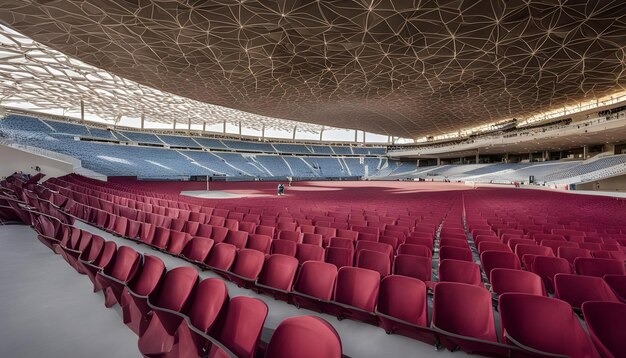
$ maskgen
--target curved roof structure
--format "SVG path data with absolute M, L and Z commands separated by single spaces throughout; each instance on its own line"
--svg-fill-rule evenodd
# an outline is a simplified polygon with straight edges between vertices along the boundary
M 3 0 L 0 4 L 0 21 L 44 44 L 87 63 L 148 86 L 207 103 L 233 108 L 271 118 L 281 118 L 410 138 L 441 134 L 558 107 L 624 90 L 625 85 L 626 7 L 621 0 L 508 0 L 367 0 L 271 0 L 149 0 L 127 1 L 101 0 L 67 0 L 45 1 Z

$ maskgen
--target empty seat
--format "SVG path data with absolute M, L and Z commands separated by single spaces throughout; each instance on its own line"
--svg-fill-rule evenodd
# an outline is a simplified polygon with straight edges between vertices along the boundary
M 490 277 L 490 273 L 493 269 L 498 268 L 505 268 L 510 269 L 521 270 L 521 264 L 519 258 L 514 253 L 510 252 L 490 251 L 486 251 L 481 254 L 481 261 L 484 271 L 488 278 Z
M 625 263 L 620 261 L 611 259 L 593 258 L 576 258 L 574 261 L 575 272 L 580 275 L 584 275 L 600 277 L 611 274 L 626 275 L 624 264 Z
M 572 357 L 586 357 L 595 358 L 599 356 L 590 339 L 579 322 L 570 305 L 561 300 L 545 297 L 520 293 L 504 293 L 499 300 L 499 309 L 502 327 L 502 335 L 504 342 L 518 347 L 531 353 L 536 356 L 558 355 Z
M 249 234 L 245 231 L 230 231 L 227 236 L 223 242 L 226 243 L 234 245 L 237 249 L 242 249 L 246 247 L 247 242 Z
M 215 357 L 234 356 L 242 358 L 254 358 L 256 350 L 263 327 L 268 311 L 267 305 L 262 301 L 258 299 L 241 296 L 238 296 L 230 300 L 223 323 L 216 338 L 224 347 L 230 351 L 225 353 L 223 348 L 213 344 L 207 356 L 211 358 Z
M 422 245 L 428 247 L 431 252 L 433 251 L 434 243 L 432 239 L 431 238 L 415 237 L 408 237 L 405 242 L 405 244 Z
M 406 276 L 418 279 L 422 281 L 432 281 L 432 261 L 430 257 L 418 256 L 403 254 L 396 255 L 394 262 L 394 274 L 397 275 Z
M 516 246 L 515 253 L 525 266 L 527 270 L 531 269 L 533 259 L 526 258 L 525 262 L 524 255 L 530 255 L 530 257 L 535 256 L 554 256 L 551 248 L 543 246 L 535 245 L 529 245 L 521 244 Z
M 275 232 L 275 227 L 260 225 L 256 227 L 255 233 L 257 234 L 269 236 L 270 238 L 274 238 Z
M 122 308 L 123 318 L 123 322 L 134 332 L 138 335 L 142 334 L 148 323 L 146 316 L 149 311 L 147 301 L 148 297 L 157 287 L 165 273 L 165 264 L 157 257 L 149 255 L 144 255 L 144 263 L 138 275 L 123 289 L 120 304 Z
M 405 244 L 403 244 L 399 246 L 398 250 L 398 254 L 405 254 L 417 256 L 427 257 L 431 257 L 432 255 L 432 251 L 427 247 L 423 245 Z
M 271 254 L 281 254 L 289 256 L 295 256 L 297 251 L 297 246 L 296 242 L 292 241 L 284 240 L 273 240 L 271 244 Z
M 310 316 L 302 316 L 300 317 L 291 317 L 284 320 L 280 323 L 274 332 L 268 346 L 264 357 L 271 358 L 290 358 L 294 357 L 303 358 L 315 358 L 319 357 L 336 358 L 342 358 L 342 348 L 341 341 L 338 334 L 332 326 L 322 318 Z
M 509 246 L 503 243 L 499 242 L 480 242 L 482 243 L 478 244 L 478 249 L 479 255 L 486 251 L 495 251 L 508 252 L 512 252 Z
M 191 235 L 187 233 L 178 231 L 170 231 L 170 236 L 169 241 L 167 247 L 167 252 L 173 255 L 179 255 L 182 251 L 186 245 L 191 239 Z
M 605 281 L 611 288 L 614 292 L 622 301 L 626 303 L 626 275 L 620 275 L 610 274 L 603 277 Z
M 137 273 L 141 267 L 142 259 L 141 255 L 132 248 L 125 246 L 121 246 L 117 251 L 110 265 L 103 270 L 97 272 L 96 280 L 103 290 L 105 297 L 105 306 L 110 307 L 121 301 L 121 295 L 124 287 Z
M 391 272 L 391 263 L 389 255 L 381 252 L 364 249 L 359 251 L 356 257 L 356 266 L 362 268 L 368 269 L 376 271 L 383 277 L 388 276 Z
M 443 247 L 449 246 L 463 248 L 469 249 L 469 245 L 467 240 L 451 238 L 444 238 L 440 239 L 440 245 L 439 243 L 440 248 Z
M 264 265 L 265 255 L 261 252 L 257 250 L 247 249 L 242 249 L 237 253 L 235 261 L 227 275 L 231 280 L 239 286 L 248 287 L 253 285 L 260 273 Z
M 314 261 L 308 261 L 302 265 L 292 292 L 292 300 L 297 307 L 302 307 L 316 310 L 321 312 L 329 302 L 333 295 L 338 270 L 336 266 L 331 264 Z
M 575 259 L 579 257 L 592 258 L 591 252 L 589 250 L 576 247 L 566 247 L 562 246 L 557 249 L 557 255 L 558 257 L 566 259 L 570 264 L 573 267 Z
M 626 337 L 626 304 L 622 303 L 606 302 L 587 302 L 582 305 L 582 311 L 585 318 L 590 336 L 595 346 L 602 356 L 609 358 L 626 357 L 626 344 L 624 344 Z
M 435 344 L 435 338 L 433 332 L 427 327 L 428 323 L 428 308 L 426 292 L 426 285 L 420 280 L 404 276 L 391 275 L 384 278 L 381 283 L 376 313 L 379 317 L 381 327 L 388 333 L 395 333 L 407 336 L 431 344 Z
M 208 268 L 220 271 L 228 271 L 232 265 L 235 259 L 237 248 L 233 245 L 225 243 L 219 243 L 214 246 L 209 255 L 205 261 L 205 264 Z
M 394 253 L 393 247 L 388 244 L 380 242 L 366 241 L 358 241 L 356 245 L 355 253 L 358 257 L 360 250 L 367 250 L 379 252 L 387 255 L 391 261 L 393 257 Z
M 380 274 L 376 271 L 355 267 L 343 267 L 338 271 L 334 297 L 334 302 L 329 308 L 331 312 L 340 318 L 349 318 L 374 324 L 378 324 L 378 320 L 373 313 L 378 298 L 378 294 L 380 283 Z
M 567 302 L 575 309 L 579 310 L 584 302 L 591 301 L 601 301 L 620 302 L 619 298 L 602 278 L 598 277 L 567 274 L 557 274 L 555 277 L 555 297 Z
M 335 265 L 338 269 L 344 266 L 353 266 L 354 256 L 352 248 L 344 248 L 328 246 L 325 251 L 325 262 Z
M 182 322 L 184 318 L 180 315 L 174 313 L 179 312 L 184 308 L 198 281 L 198 272 L 193 267 L 177 267 L 167 272 L 158 290 L 148 298 L 148 305 L 152 311 L 152 315 L 148 326 L 144 332 L 139 336 L 138 347 L 140 352 L 144 355 L 151 355 L 169 353 L 173 348 L 175 341 L 175 332 Z
M 322 246 L 323 241 L 322 236 L 321 234 L 308 233 L 304 233 L 302 236 L 302 243 L 305 244 L 309 244 L 313 245 Z
M 441 344 L 450 350 L 459 349 L 468 353 L 487 353 L 497 349 L 492 344 L 497 343 L 497 339 L 490 293 L 484 288 L 462 283 L 443 282 L 434 287 L 433 308 L 431 327 L 440 333 Z
M 451 259 L 445 259 L 439 262 L 439 282 L 453 282 L 462 283 L 484 287 L 480 270 L 480 268 L 476 263 Z
M 308 244 L 298 244 L 297 247 L 296 257 L 301 264 L 305 262 L 310 260 L 315 261 L 324 261 L 325 251 L 321 246 Z
M 473 262 L 473 255 L 470 249 L 450 246 L 445 246 L 440 248 L 439 255 L 440 260 L 451 259 L 464 261 Z
M 557 273 L 564 273 L 568 274 L 573 273 L 569 263 L 566 259 L 547 256 L 537 256 L 534 261 L 531 270 L 533 272 L 540 276 L 543 281 L 548 292 L 554 292 L 554 278 Z
M 508 292 L 523 293 L 545 296 L 546 292 L 543 281 L 541 279 L 537 274 L 530 272 L 517 269 L 500 268 L 496 268 L 491 271 L 490 281 L 492 291 L 498 296 Z
M 248 239 L 246 244 L 246 248 L 253 249 L 261 252 L 269 256 L 272 240 L 273 239 L 269 236 L 261 234 L 252 234 L 248 236 Z
M 292 231 L 280 231 L 278 235 L 278 239 L 292 241 L 296 243 L 301 243 L 302 235 L 300 232 Z
M 185 357 L 200 357 L 207 353 L 204 350 L 211 338 L 209 334 L 212 329 L 215 325 L 223 309 L 228 301 L 228 292 L 225 284 L 223 280 L 215 278 L 208 278 L 201 281 L 197 286 L 190 300 L 189 308 L 184 315 L 184 319 L 176 332 L 178 340 L 172 350 L 172 356 Z
M 295 257 L 278 254 L 274 254 L 269 257 L 264 264 L 263 269 L 257 281 L 256 286 L 262 291 L 272 295 L 276 298 L 284 299 L 288 299 L 288 294 L 291 290 L 298 266 L 298 261 Z
M 88 276 L 94 286 L 94 292 L 99 291 L 101 287 L 96 280 L 96 276 L 97 272 L 106 268 L 111 262 L 117 250 L 117 246 L 115 242 L 111 241 L 106 241 L 98 253 L 96 257 L 89 255 L 94 253 L 93 251 L 89 251 L 89 254 L 85 255 L 88 251 L 84 251 L 79 258 L 78 265 L 80 271 Z M 92 247 L 93 245 L 95 236 L 92 240 Z
M 204 237 L 193 237 L 185 246 L 185 247 L 181 253 L 181 256 L 189 261 L 194 263 L 199 264 L 203 263 L 206 259 L 214 244 L 214 240 Z

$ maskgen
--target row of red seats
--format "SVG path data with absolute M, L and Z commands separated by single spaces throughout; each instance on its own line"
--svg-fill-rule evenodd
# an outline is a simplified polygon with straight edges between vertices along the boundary
M 267 314 L 267 307 L 261 300 L 240 296 L 229 299 L 226 286 L 222 280 L 211 278 L 200 280 L 196 268 L 182 267 L 166 270 L 164 264 L 158 257 L 140 254 L 131 248 L 124 246 L 118 247 L 113 241 L 106 241 L 101 237 L 65 224 L 56 217 L 40 214 L 32 210 L 34 228 L 39 232 L 39 239 L 63 257 L 77 272 L 87 275 L 94 285 L 94 292 L 103 291 L 107 308 L 119 303 L 122 309 L 124 323 L 139 336 L 138 345 L 139 351 L 145 356 L 164 354 L 173 357 L 254 357 L 264 350 L 265 357 L 342 357 L 341 341 L 333 327 L 321 318 L 309 316 L 289 318 L 280 323 L 266 348 L 259 344 L 261 334 Z
M 445 289 L 441 288 L 442 287 L 447 287 L 451 285 L 452 284 L 442 283 L 443 284 L 438 284 L 435 288 L 435 290 L 439 290 L 440 291 Z M 455 339 L 452 340 L 454 345 L 458 346 L 459 344 L 458 342 L 454 343 L 454 340 L 459 340 L 459 337 L 454 337 Z M 580 347 L 574 347 L 574 349 L 579 349 L 574 352 L 580 352 Z M 461 345 L 468 347 L 470 347 L 473 345 L 467 346 L 465 343 L 461 343 Z M 445 297 L 448 295 L 439 295 L 439 297 Z M 469 294 L 465 292 L 465 296 L 469 296 Z M 433 321 L 435 321 L 435 315 L 433 315 Z M 437 298 L 437 291 L 435 291 L 435 295 Z M 438 323 L 441 325 L 445 325 L 445 323 Z M 486 344 L 489 346 L 493 346 L 493 344 Z M 559 347 L 559 349 L 566 349 L 563 347 Z M 433 327 L 437 328 L 436 323 Z M 504 315 L 503 317 L 503 325 L 504 323 Z M 389 276 L 389 278 L 393 277 L 395 276 Z M 506 295 L 502 297 L 507 297 Z M 466 349 L 470 349 L 468 348 L 463 348 Z M 456 285 L 460 285 L 462 284 L 458 284 Z M 380 303 L 379 301 L 379 305 L 380 307 Z M 513 339 L 512 337 L 511 335 L 511 339 Z M 477 348 L 473 348 L 471 349 L 475 349 Z M 463 341 L 462 338 L 461 341 Z M 472 343 L 473 344 L 476 342 Z M 480 348 L 483 349 L 485 348 Z M 575 356 L 577 355 L 572 355 Z

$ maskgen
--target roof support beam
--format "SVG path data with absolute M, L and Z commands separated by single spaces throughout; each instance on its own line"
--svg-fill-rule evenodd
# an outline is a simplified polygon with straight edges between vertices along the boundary
M 142 130 L 145 128 L 145 113 L 141 112 L 143 113 L 141 113 L 140 126 Z
M 84 106 L 84 102 L 81 98 L 80 103 L 80 109 L 81 121 L 84 122 L 85 120 Z
M 295 143 L 296 138 L 297 126 L 295 126 L 293 128 L 292 139 Z

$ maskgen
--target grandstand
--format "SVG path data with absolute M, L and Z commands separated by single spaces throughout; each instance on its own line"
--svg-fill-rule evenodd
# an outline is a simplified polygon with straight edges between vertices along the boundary
M 626 200 L 626 100 L 623 50 L 626 46 L 626 9 L 622 1 L 443 1 L 429 2 L 375 1 L 259 1 L 219 2 L 167 0 L 135 2 L 80 0 L 33 1 L 7 0 L 0 2 L 0 281 L 0 357 L 25 357 L 351 358 L 484 356 L 493 357 L 626 357 Z

